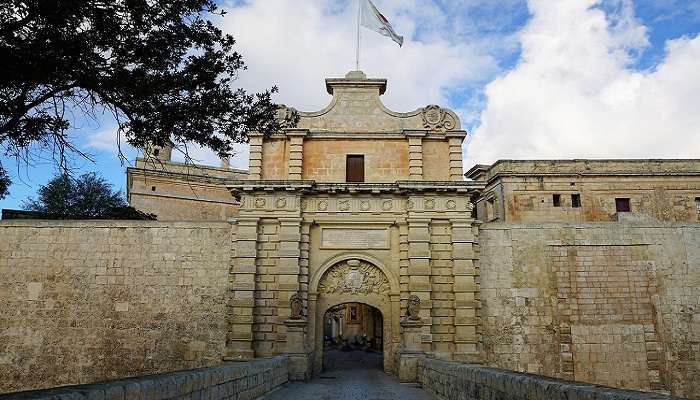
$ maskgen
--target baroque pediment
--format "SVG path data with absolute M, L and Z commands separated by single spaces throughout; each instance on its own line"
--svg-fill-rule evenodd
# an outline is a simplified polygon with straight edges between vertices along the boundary
M 327 79 L 326 83 L 328 91 L 333 97 L 329 106 L 319 112 L 298 112 L 300 118 L 296 129 L 331 132 L 378 133 L 412 131 L 444 132 L 461 130 L 459 118 L 453 111 L 436 105 L 432 105 L 410 112 L 402 113 L 389 110 L 381 101 L 380 97 L 386 89 L 386 80 L 380 79 L 367 79 L 364 73 L 357 71 L 348 74 L 345 78 Z M 280 111 L 282 116 L 294 109 L 286 108 Z

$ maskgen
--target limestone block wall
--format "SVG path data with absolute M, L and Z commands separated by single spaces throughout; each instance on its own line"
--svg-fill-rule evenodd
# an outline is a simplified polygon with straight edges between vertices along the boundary
M 491 366 L 617 387 L 666 392 L 698 399 L 700 384 L 696 379 L 700 372 L 700 224 L 650 224 L 598 223 L 573 225 L 557 224 L 483 224 L 479 230 L 481 286 L 481 309 L 485 363 Z
M 321 182 L 345 182 L 346 176 L 346 155 L 351 154 L 364 155 L 365 166 L 365 182 L 393 182 L 397 180 L 409 180 L 409 146 L 408 141 L 404 139 L 392 140 L 388 139 L 382 140 L 375 139 L 341 140 L 308 139 L 304 141 L 303 179 L 314 180 Z
M 226 341 L 226 309 L 230 256 L 231 230 L 229 223 L 199 223 L 40 221 L 1 221 L 0 229 L 0 392 L 45 388 L 59 385 L 91 383 L 97 381 L 220 364 Z
M 289 361 L 285 356 L 268 359 L 260 359 L 242 363 L 229 363 L 219 366 L 186 371 L 107 382 L 97 384 L 19 393 L 5 396 L 0 395 L 1 400 L 46 400 L 67 399 L 156 400 L 202 399 L 221 400 L 231 399 L 240 400 L 254 400 L 287 382 L 289 375 Z

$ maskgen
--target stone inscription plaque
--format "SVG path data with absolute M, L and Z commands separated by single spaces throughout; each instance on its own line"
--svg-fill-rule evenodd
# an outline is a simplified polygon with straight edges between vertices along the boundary
M 343 249 L 385 249 L 389 248 L 389 233 L 388 229 L 371 229 L 349 228 L 324 228 L 322 231 L 322 247 L 326 248 Z

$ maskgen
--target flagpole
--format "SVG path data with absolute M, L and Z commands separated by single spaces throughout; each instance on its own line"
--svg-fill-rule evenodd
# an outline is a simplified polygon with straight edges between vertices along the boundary
M 361 26 L 360 28 L 361 10 L 361 1 L 364 1 L 362 0 L 358 0 L 357 26 L 357 34 L 356 55 L 356 71 L 360 70 L 359 64 L 360 56 L 360 48 L 361 36 L 360 32 Z

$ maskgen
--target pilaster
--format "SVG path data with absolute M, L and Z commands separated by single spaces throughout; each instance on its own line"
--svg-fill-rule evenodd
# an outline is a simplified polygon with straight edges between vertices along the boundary
M 454 287 L 451 234 L 451 225 L 449 219 L 433 219 L 430 224 L 431 230 L 431 238 L 430 249 L 431 257 L 430 261 L 431 299 L 431 310 L 432 324 L 431 328 L 432 352 L 437 358 L 446 359 L 451 359 L 454 348 Z
M 300 264 L 301 252 L 300 244 L 301 240 L 301 218 L 295 217 L 293 218 L 279 218 L 280 227 L 279 238 L 278 260 L 276 272 L 277 276 L 277 288 L 278 296 L 277 315 L 285 317 L 289 316 L 291 312 L 290 305 L 290 298 L 296 293 L 301 291 L 301 268 Z
M 248 134 L 250 146 L 249 169 L 249 180 L 260 180 L 262 175 L 263 145 L 263 134 L 256 132 L 252 132 Z
M 409 180 L 415 181 L 419 181 L 423 179 L 423 149 L 422 142 L 427 132 L 406 132 L 409 144 Z
M 235 221 L 236 235 L 232 237 L 232 245 L 234 256 L 232 260 L 229 278 L 230 282 L 230 297 L 228 307 L 228 327 L 225 360 L 245 360 L 254 358 L 253 341 L 253 326 L 255 299 L 255 284 L 257 269 L 256 261 L 257 255 L 257 242 L 259 218 L 241 218 Z
M 431 284 L 430 277 L 431 272 L 430 259 L 430 219 L 408 218 L 408 262 L 409 288 L 410 294 L 415 294 L 420 298 L 422 306 L 420 316 L 423 322 L 421 327 L 423 334 L 420 339 L 425 343 L 426 350 L 430 350 L 430 343 L 432 342 L 431 329 L 432 322 L 431 315 Z
M 449 132 L 445 134 L 447 135 L 449 145 L 450 175 L 450 181 L 463 181 L 463 174 L 462 145 L 467 132 Z
M 304 137 L 305 137 L 308 131 L 301 130 L 297 131 L 293 130 L 291 131 L 287 131 L 286 134 L 289 138 L 289 145 L 288 149 L 289 153 L 288 157 L 289 161 L 288 168 L 288 180 L 302 180 L 303 148 Z
M 477 260 L 478 243 L 471 219 L 452 219 L 452 241 L 453 275 L 454 283 L 453 288 L 455 301 L 454 302 L 455 316 L 454 320 L 455 330 L 454 340 L 455 344 L 455 351 L 454 358 L 459 361 L 480 362 L 478 327 L 478 278 L 479 274 Z

